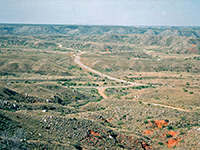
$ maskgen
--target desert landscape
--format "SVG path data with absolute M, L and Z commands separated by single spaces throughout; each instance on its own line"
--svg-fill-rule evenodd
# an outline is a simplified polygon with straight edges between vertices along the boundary
M 0 149 L 107 149 L 142 149 L 146 150 L 155 149 L 200 149 L 200 72 L 200 27 L 136 27 L 114 26 L 58 25 L 46 25 L 0 24 L 0 31 Z

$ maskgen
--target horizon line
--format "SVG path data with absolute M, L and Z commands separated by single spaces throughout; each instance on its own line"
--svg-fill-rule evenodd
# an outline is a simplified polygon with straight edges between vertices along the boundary
M 200 27 L 200 25 L 193 25 L 195 26 L 189 25 L 116 25 L 100 24 L 64 24 L 60 23 L 62 24 L 56 23 L 18 23 L 14 22 L 10 23 L 2 23 L 0 22 L 1 25 L 51 25 L 60 26 L 58 25 L 63 26 L 71 26 L 69 25 L 74 26 L 112 26 L 121 27 L 119 26 L 128 27 Z

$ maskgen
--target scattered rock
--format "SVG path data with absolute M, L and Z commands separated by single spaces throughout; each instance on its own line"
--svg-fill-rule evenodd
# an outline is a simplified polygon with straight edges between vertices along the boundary
M 110 122 L 114 119 L 112 118 L 107 119 L 108 122 Z
M 145 130 L 144 133 L 146 135 L 153 134 L 153 131 L 151 130 Z
M 169 125 L 167 124 L 169 123 L 164 120 L 154 120 L 155 124 L 157 127 L 158 128 L 164 128 L 162 127 Z
M 98 118 L 105 122 L 109 122 L 102 116 L 98 116 L 100 117 Z
M 171 139 L 166 143 L 168 148 L 171 148 L 177 145 L 181 139 L 182 138 L 177 138 L 179 139 Z
M 147 150 L 154 149 L 146 143 L 144 142 L 141 143 L 143 149 L 146 150 Z
M 197 131 L 200 132 L 200 128 L 198 128 Z
M 97 132 L 92 131 L 94 130 L 90 130 L 90 133 L 94 136 L 99 136 L 101 135 Z
M 174 131 L 170 131 L 165 134 L 164 135 L 165 138 L 166 134 L 168 134 L 172 136 L 173 137 L 177 135 L 179 133 Z

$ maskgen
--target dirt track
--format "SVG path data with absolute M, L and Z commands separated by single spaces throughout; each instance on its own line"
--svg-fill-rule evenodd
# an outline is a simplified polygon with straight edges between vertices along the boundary
M 84 87 L 87 88 L 96 88 L 101 96 L 105 99 L 109 97 L 106 95 L 105 95 L 104 91 L 108 88 L 118 88 L 138 86 L 147 86 L 144 84 L 134 82 L 130 82 L 120 79 L 118 79 L 114 77 L 112 77 L 108 75 L 106 75 L 87 66 L 83 64 L 80 60 L 80 55 L 84 54 L 86 52 L 80 52 L 82 51 L 78 50 L 79 54 L 74 55 L 75 57 L 74 62 L 84 69 L 90 72 L 100 75 L 102 77 L 106 77 L 111 80 L 117 81 L 118 82 L 129 83 L 129 85 L 123 86 L 114 86 L 98 87 Z M 150 103 L 143 102 L 143 104 L 150 104 L 156 106 L 164 107 L 166 108 L 175 109 L 181 111 L 190 112 L 190 110 L 186 110 L 181 108 L 174 107 L 160 104 Z
M 91 68 L 83 64 L 80 60 L 80 54 L 81 56 L 84 52 L 79 51 L 82 52 L 76 55 L 74 55 L 75 57 L 74 62 L 84 69 L 88 71 L 96 74 L 102 77 L 105 77 L 111 80 L 113 80 L 119 82 L 128 83 L 135 86 L 140 86 L 145 84 L 143 84 L 134 82 L 130 82 L 125 80 L 116 78 L 102 73 Z
M 106 75 L 87 66 L 83 64 L 80 60 L 80 55 L 84 53 L 86 53 L 79 50 L 75 50 L 80 53 L 73 56 L 75 56 L 74 62 L 84 69 L 90 72 L 100 75 L 102 77 L 107 77 L 108 79 L 116 81 L 125 83 L 129 83 L 129 85 L 123 86 L 115 86 L 99 87 L 83 87 L 86 88 L 94 88 L 98 89 L 99 94 L 105 99 L 109 97 L 105 95 L 104 91 L 108 88 L 117 88 L 126 87 L 141 86 L 141 85 L 146 86 L 146 84 L 143 84 L 134 82 L 130 82 L 120 79 L 115 78 L 108 75 Z M 181 111 L 190 112 L 192 111 L 180 108 L 170 106 L 159 104 L 143 102 L 143 104 L 150 104 L 156 106 L 168 108 L 173 109 L 174 109 Z M 58 44 L 58 47 L 60 48 L 64 47 L 60 44 Z
M 97 87 L 98 93 L 105 99 L 109 97 L 107 96 L 106 96 L 104 92 L 107 88 L 108 87 Z
M 83 64 L 80 60 L 80 55 L 84 54 L 86 52 L 82 52 L 79 50 L 77 51 L 81 53 L 74 55 L 75 57 L 74 62 L 80 66 L 82 68 L 88 71 L 98 75 L 102 77 L 105 77 L 111 80 L 113 80 L 119 82 L 127 83 L 130 85 L 122 86 L 115 86 L 99 87 L 95 87 L 98 91 L 100 95 L 104 98 L 109 98 L 105 95 L 104 91 L 108 88 L 122 88 L 137 86 L 146 85 L 144 84 L 134 82 L 130 82 L 125 80 L 116 78 L 102 73 L 91 68 Z
M 173 109 L 181 111 L 190 112 L 192 111 L 180 108 L 170 106 L 159 104 L 152 103 L 142 102 L 145 104 L 151 104 L 151 105 L 163 107 Z

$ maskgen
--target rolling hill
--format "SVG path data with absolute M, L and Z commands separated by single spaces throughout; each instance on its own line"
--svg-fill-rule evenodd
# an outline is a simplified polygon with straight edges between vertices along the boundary
M 120 26 L 97 26 L 77 25 L 36 25 L 16 24 L 18 25 L 12 24 L 0 24 L 0 35 L 12 35 L 10 34 L 17 35 L 54 35 L 58 34 L 69 35 L 83 35 L 102 34 L 110 33 L 115 34 L 145 34 L 152 35 L 171 36 L 195 37 L 198 38 L 200 37 L 200 27 L 140 27 Z

